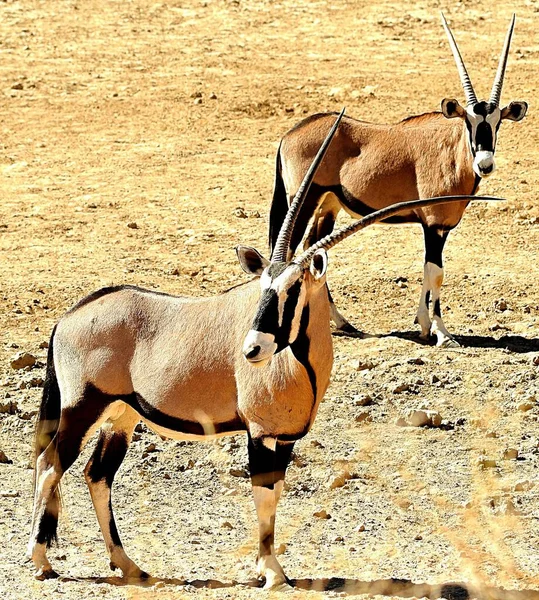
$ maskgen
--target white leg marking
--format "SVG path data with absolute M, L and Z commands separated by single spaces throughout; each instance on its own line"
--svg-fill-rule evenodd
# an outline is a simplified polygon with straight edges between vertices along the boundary
M 428 272 L 428 279 L 431 291 L 431 297 L 433 309 L 433 316 L 430 333 L 436 336 L 437 340 L 437 346 L 450 347 L 457 347 L 458 343 L 453 338 L 444 325 L 441 314 L 436 314 L 439 310 L 440 291 L 443 281 L 443 269 L 432 263 L 427 263 L 425 271 Z
M 422 287 L 420 297 L 419 305 L 417 313 L 417 321 L 421 328 L 421 338 L 428 339 L 431 327 L 431 320 L 429 314 L 429 308 L 426 302 L 426 297 L 431 288 L 430 277 L 430 272 L 429 265 L 433 266 L 431 262 L 424 265 L 424 274 Z
M 282 585 L 286 583 L 286 576 L 275 555 L 273 538 L 275 522 L 275 516 L 277 500 L 275 490 L 266 488 L 261 486 L 253 486 L 253 494 L 259 522 L 259 539 L 260 543 L 259 554 L 257 569 L 258 574 L 266 578 L 265 589 L 271 589 Z

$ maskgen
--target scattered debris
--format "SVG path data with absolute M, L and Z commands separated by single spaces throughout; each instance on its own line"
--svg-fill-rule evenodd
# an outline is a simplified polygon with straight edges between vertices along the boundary
M 15 370 L 19 370 L 28 367 L 33 367 L 37 361 L 36 357 L 31 354 L 27 352 L 19 352 L 11 359 L 10 364 L 11 368 Z
M 313 517 L 314 516 L 321 519 L 331 519 L 331 515 L 324 509 L 323 509 L 313 513 Z

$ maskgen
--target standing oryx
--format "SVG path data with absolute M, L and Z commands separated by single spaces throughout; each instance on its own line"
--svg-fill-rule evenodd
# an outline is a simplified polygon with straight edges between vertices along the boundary
M 237 254 L 244 271 L 260 277 L 216 297 L 199 299 L 177 297 L 129 286 L 102 289 L 79 302 L 58 323 L 52 333 L 47 362 L 47 372 L 35 443 L 36 465 L 33 522 L 28 551 L 40 579 L 56 577 L 45 551 L 56 536 L 59 505 L 58 487 L 61 477 L 77 458 L 88 438 L 102 426 L 95 449 L 84 471 L 113 569 L 119 567 L 125 577 L 148 577 L 125 553 L 116 527 L 111 504 L 111 485 L 126 453 L 135 426 L 141 418 L 156 432 L 174 438 L 200 439 L 240 432 L 247 432 L 250 471 L 259 525 L 258 571 L 270 588 L 287 582 L 274 551 L 275 514 L 293 444 L 309 431 L 328 384 L 333 360 L 328 297 L 325 282 L 327 249 L 361 228 L 407 208 L 406 204 L 383 209 L 321 241 L 292 262 L 286 262 L 292 226 L 316 169 L 341 119 L 341 112 L 314 161 L 286 217 L 270 263 L 252 248 L 238 247 Z M 452 200 L 440 198 L 413 202 L 411 208 Z
M 489 176 L 494 170 L 494 153 L 498 129 L 503 119 L 519 121 L 526 115 L 526 102 L 513 102 L 500 110 L 500 98 L 515 17 L 511 20 L 489 102 L 478 101 L 452 34 L 442 14 L 443 22 L 458 69 L 466 97 L 466 108 L 461 107 L 456 99 L 442 100 L 442 113 L 434 112 L 408 118 L 394 125 L 380 125 L 348 118 L 344 119 L 325 161 L 319 170 L 300 213 L 292 237 L 290 251 L 292 255 L 313 219 L 305 241 L 306 248 L 332 231 L 339 211 L 343 209 L 356 218 L 397 202 L 432 196 L 468 194 L 476 194 L 480 178 Z M 386 222 L 401 223 L 419 222 L 423 227 L 426 251 L 423 283 L 417 316 L 423 339 L 436 334 L 438 346 L 457 345 L 442 322 L 439 296 L 443 278 L 442 252 L 449 232 L 459 224 L 468 201 L 459 203 L 409 210 Z M 269 242 L 273 248 L 288 206 L 330 123 L 334 117 L 330 114 L 316 114 L 300 122 L 283 137 L 277 155 L 274 195 L 270 215 Z M 339 330 L 354 333 L 359 333 L 337 310 L 330 297 L 332 318 Z M 429 314 L 430 300 L 433 304 L 433 319 Z

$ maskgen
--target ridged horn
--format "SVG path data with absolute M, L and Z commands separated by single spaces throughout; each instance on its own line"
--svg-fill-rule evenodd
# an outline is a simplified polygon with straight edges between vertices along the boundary
M 516 18 L 515 14 L 513 14 L 512 19 L 507 32 L 502 53 L 500 57 L 499 63 L 489 102 L 499 107 L 501 97 L 501 93 L 503 85 L 508 56 L 509 51 Z
M 464 91 L 465 93 L 467 105 L 476 104 L 478 101 L 466 68 L 453 35 L 442 11 L 441 15 L 442 23 L 447 35 L 448 39 L 456 64 Z
M 321 163 L 337 129 L 345 112 L 345 108 L 343 108 L 332 127 L 309 168 L 289 208 L 280 230 L 270 262 L 285 262 L 287 258 L 292 232 L 298 215 L 304 200 L 308 192 L 317 170 Z
M 461 196 L 442 196 L 397 203 L 372 213 L 365 217 L 326 236 L 314 244 L 299 256 L 295 258 L 293 262 L 305 268 L 312 258 L 316 251 L 323 249 L 328 250 L 354 233 L 364 228 L 388 218 L 404 210 L 416 209 L 437 204 L 441 204 L 467 200 L 494 201 L 503 201 L 503 198 L 488 196 L 484 196 L 463 195 Z

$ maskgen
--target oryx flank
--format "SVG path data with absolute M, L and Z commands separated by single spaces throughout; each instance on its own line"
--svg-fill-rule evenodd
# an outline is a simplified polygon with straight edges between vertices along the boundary
M 495 169 L 494 154 L 498 130 L 503 119 L 519 121 L 526 115 L 526 102 L 513 102 L 500 110 L 500 98 L 515 17 L 509 26 L 489 102 L 478 101 L 454 39 L 442 14 L 443 22 L 458 69 L 466 97 L 466 109 L 454 99 L 443 99 L 441 112 L 434 112 L 408 118 L 394 125 L 381 125 L 345 118 L 305 200 L 292 236 L 290 254 L 294 252 L 311 223 L 304 244 L 308 247 L 332 231 L 338 213 L 342 209 L 356 218 L 397 202 L 440 195 L 476 194 L 480 178 L 489 176 Z M 443 324 L 440 306 L 440 290 L 443 280 L 442 252 L 449 232 L 458 225 L 469 202 L 454 203 L 404 211 L 388 223 L 421 223 L 424 232 L 425 250 L 424 278 L 416 321 L 420 324 L 422 339 L 435 334 L 439 346 L 457 345 Z M 283 137 L 277 155 L 274 195 L 270 215 L 269 242 L 273 248 L 289 202 L 298 188 L 302 177 L 334 117 L 330 114 L 316 114 L 302 121 Z M 330 297 L 332 319 L 339 330 L 355 334 L 359 333 L 336 309 Z M 432 300 L 433 315 L 431 320 L 428 308 Z
M 326 249 L 365 226 L 407 208 L 406 204 L 382 210 L 318 243 L 293 262 L 285 262 L 292 225 L 315 170 L 340 121 L 338 117 L 292 205 L 276 245 L 271 263 L 250 247 L 237 247 L 240 264 L 247 273 L 260 277 L 213 298 L 183 298 L 129 286 L 102 289 L 79 302 L 57 323 L 50 340 L 46 378 L 35 442 L 35 492 L 32 530 L 28 550 L 40 579 L 56 577 L 45 553 L 56 535 L 59 505 L 58 485 L 65 471 L 73 464 L 90 436 L 101 427 L 97 444 L 84 472 L 113 568 L 120 568 L 125 578 L 149 577 L 124 552 L 112 512 L 111 485 L 126 453 L 135 426 L 140 419 L 160 435 L 182 439 L 203 439 L 240 432 L 247 432 L 250 473 L 259 525 L 258 572 L 270 588 L 286 583 L 286 577 L 274 553 L 274 529 L 276 509 L 293 445 L 309 431 L 329 381 L 333 358 L 328 299 L 325 281 L 327 262 Z M 418 208 L 433 202 L 448 202 L 447 198 L 410 203 Z

